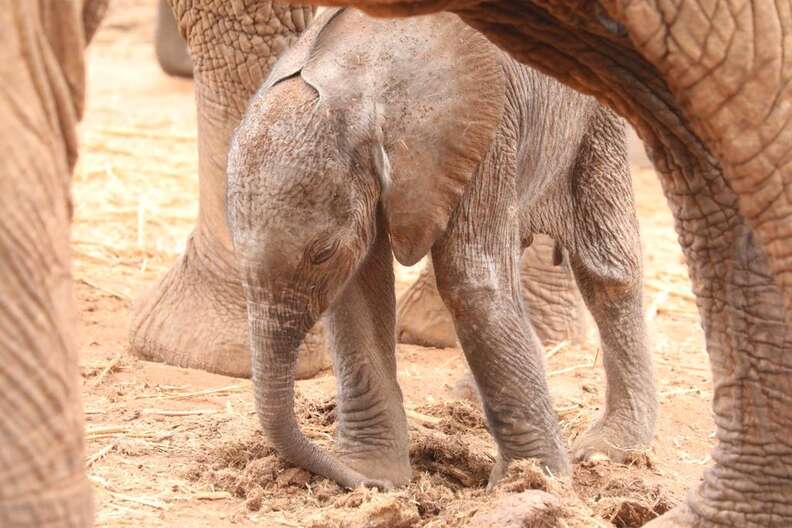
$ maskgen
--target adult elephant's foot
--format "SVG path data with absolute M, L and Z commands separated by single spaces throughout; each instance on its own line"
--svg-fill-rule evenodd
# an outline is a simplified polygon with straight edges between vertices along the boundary
M 629 412 L 615 412 L 606 414 L 598 419 L 590 428 L 575 440 L 572 447 L 573 459 L 578 461 L 607 459 L 616 463 L 628 463 L 635 460 L 649 448 L 653 439 L 654 423 L 657 411 L 656 406 L 649 405 L 645 408 Z
M 778 528 L 792 526 L 792 505 L 788 487 L 784 484 L 774 487 L 767 487 L 749 478 L 741 477 L 727 483 L 725 480 L 709 480 L 715 475 L 723 472 L 725 468 L 715 465 L 705 476 L 705 482 L 688 494 L 687 501 L 643 526 L 647 528 L 719 528 L 724 527 L 757 528 Z
M 182 37 L 172 10 L 167 0 L 159 0 L 155 36 L 155 50 L 157 59 L 164 72 L 170 75 L 185 77 L 193 77 L 193 64 L 187 44 Z
M 160 280 L 141 295 L 133 307 L 130 331 L 130 349 L 133 354 L 144 359 L 236 377 L 251 377 L 251 364 L 247 333 L 247 318 L 244 294 L 239 281 L 239 274 L 232 256 L 217 243 L 211 243 L 197 230 L 188 239 L 186 251 Z M 307 337 L 300 348 L 296 374 L 297 379 L 309 378 L 330 365 L 321 327 L 317 326 Z

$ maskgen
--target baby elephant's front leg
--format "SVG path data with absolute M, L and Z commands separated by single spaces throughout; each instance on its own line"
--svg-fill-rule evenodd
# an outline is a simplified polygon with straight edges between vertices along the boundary
M 332 352 L 337 385 L 337 436 L 336 453 L 345 464 L 373 482 L 387 482 L 387 487 L 406 485 L 410 479 L 406 415 L 403 408 L 402 394 L 397 381 L 395 355 L 395 309 L 393 269 L 391 251 L 387 236 L 380 233 L 369 255 L 354 278 L 331 308 L 325 320 Z M 356 485 L 367 482 L 350 479 Z
M 548 472 L 557 475 L 568 474 L 570 467 L 550 400 L 545 375 L 540 343 L 523 311 L 519 279 L 516 275 L 517 265 L 498 265 L 483 255 L 476 261 L 464 258 L 435 255 L 435 266 L 439 291 L 452 315 L 459 339 L 481 394 L 483 407 L 491 430 L 499 449 L 499 460 L 490 477 L 491 485 L 500 478 L 511 460 L 527 458 L 537 458 Z

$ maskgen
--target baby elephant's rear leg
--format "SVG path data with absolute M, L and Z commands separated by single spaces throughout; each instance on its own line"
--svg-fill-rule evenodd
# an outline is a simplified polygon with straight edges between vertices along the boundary
M 572 266 L 582 294 L 599 328 L 604 366 L 607 380 L 605 409 L 602 415 L 573 445 L 574 458 L 578 460 L 604 455 L 616 462 L 623 462 L 649 446 L 653 438 L 658 406 L 652 363 L 650 358 L 644 317 L 642 311 L 640 265 L 619 270 L 618 264 L 602 262 L 596 263 L 572 256 Z
M 608 110 L 600 108 L 583 143 L 575 173 L 574 197 L 575 239 L 570 257 L 572 268 L 582 295 L 599 329 L 607 384 L 604 414 L 572 445 L 575 459 L 589 459 L 597 455 L 605 455 L 614 461 L 623 462 L 652 443 L 658 407 L 653 368 L 649 350 L 641 299 L 642 273 L 639 233 L 624 142 L 624 127 L 620 120 Z
M 639 234 L 631 201 L 618 211 L 599 211 L 602 217 L 588 220 L 589 224 L 595 222 L 599 229 L 588 231 L 585 237 L 579 237 L 578 250 L 570 255 L 571 265 L 581 293 L 599 329 L 607 385 L 604 413 L 573 445 L 574 459 L 579 460 L 605 455 L 614 462 L 624 462 L 650 446 L 653 438 L 658 408 L 657 394 L 642 305 L 642 275 Z M 623 193 L 629 196 L 629 188 Z
M 511 460 L 535 457 L 552 474 L 563 475 L 569 473 L 569 463 L 549 396 L 540 344 L 522 309 L 520 282 L 517 273 L 518 262 L 516 256 L 511 263 L 495 262 L 496 258 L 482 254 L 461 256 L 452 252 L 443 255 L 433 252 L 439 292 L 452 315 L 458 337 L 478 386 L 488 423 L 499 449 L 499 459 L 490 477 L 490 485 L 499 480 Z

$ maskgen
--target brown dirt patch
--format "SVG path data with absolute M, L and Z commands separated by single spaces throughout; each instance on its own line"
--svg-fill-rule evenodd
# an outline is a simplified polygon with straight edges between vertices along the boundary
M 677 501 L 659 485 L 633 473 L 630 467 L 603 463 L 578 465 L 571 481 L 564 481 L 546 476 L 532 461 L 519 461 L 512 464 L 503 480 L 489 493 L 485 489 L 494 460 L 490 438 L 480 422 L 480 410 L 466 402 L 449 402 L 442 404 L 418 407 L 422 413 L 442 419 L 435 426 L 412 422 L 410 456 L 415 475 L 406 489 L 383 493 L 363 488 L 348 492 L 334 483 L 288 464 L 280 459 L 259 431 L 252 431 L 242 438 L 228 441 L 219 438 L 216 445 L 198 456 L 196 462 L 184 472 L 185 478 L 202 488 L 225 492 L 244 501 L 246 511 L 275 513 L 283 511 L 304 513 L 303 526 L 327 526 L 340 528 L 390 526 L 462 526 L 469 522 L 474 526 L 508 526 L 507 518 L 524 519 L 529 526 L 553 526 L 559 518 L 571 526 L 586 526 L 585 521 L 595 518 L 618 528 L 635 528 L 667 510 Z M 313 440 L 329 448 L 334 430 L 334 400 L 326 398 L 313 399 L 297 394 L 296 412 L 303 429 L 312 432 Z M 468 434 L 458 433 L 459 422 L 472 425 Z M 322 513 L 318 515 L 311 513 L 318 508 Z M 440 429 L 455 431 L 449 435 Z

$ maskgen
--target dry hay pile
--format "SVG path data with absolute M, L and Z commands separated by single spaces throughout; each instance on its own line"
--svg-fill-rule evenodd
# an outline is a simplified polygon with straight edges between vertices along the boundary
M 640 526 L 671 509 L 676 500 L 669 496 L 659 484 L 631 474 L 630 468 L 620 468 L 616 472 L 610 464 L 586 463 L 576 467 L 573 483 L 574 490 L 592 509 L 597 516 L 608 521 L 618 528 L 627 528 Z
M 480 411 L 470 403 L 457 401 L 423 407 L 407 413 L 411 428 L 410 458 L 414 472 L 412 481 L 404 488 L 389 493 L 363 488 L 347 491 L 331 481 L 285 463 L 258 431 L 238 440 L 225 441 L 204 453 L 185 476 L 197 485 L 228 492 L 245 500 L 246 509 L 261 514 L 261 519 L 286 514 L 299 519 L 299 526 L 338 528 L 479 527 L 584 527 L 597 526 L 625 528 L 637 527 L 669 509 L 673 502 L 659 485 L 649 482 L 633 468 L 606 463 L 591 463 L 578 466 L 571 482 L 548 478 L 532 462 L 522 461 L 512 464 L 505 478 L 489 493 L 486 488 L 489 472 L 494 462 L 494 448 Z M 296 413 L 306 435 L 325 448 L 330 447 L 335 429 L 335 406 L 333 400 L 310 400 L 297 396 Z

